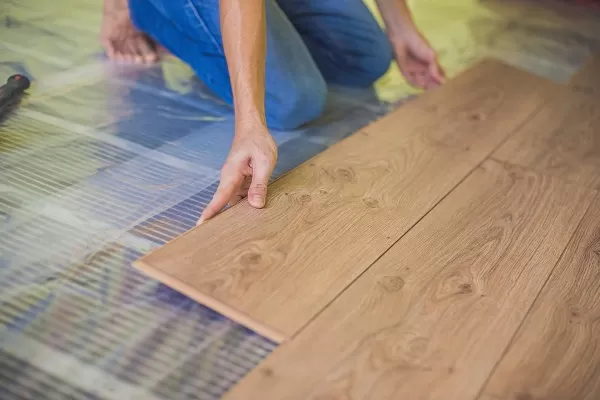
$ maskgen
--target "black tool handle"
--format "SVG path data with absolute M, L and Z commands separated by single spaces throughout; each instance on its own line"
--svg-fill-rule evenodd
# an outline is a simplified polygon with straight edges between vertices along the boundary
M 12 103 L 18 99 L 24 92 L 24 91 L 30 87 L 30 82 L 28 78 L 20 74 L 16 74 L 8 78 L 7 83 L 0 87 L 0 112 L 6 106 Z

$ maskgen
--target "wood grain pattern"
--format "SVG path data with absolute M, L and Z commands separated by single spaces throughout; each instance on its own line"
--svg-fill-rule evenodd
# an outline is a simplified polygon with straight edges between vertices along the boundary
M 175 288 L 276 341 L 293 336 L 413 225 L 544 102 L 550 82 L 495 61 L 487 60 L 437 90 L 431 91 L 327 150 L 271 185 L 268 206 L 263 210 L 252 209 L 244 202 L 175 240 L 136 263 L 138 267 Z
M 298 400 L 318 400 L 474 399 L 507 346 L 543 285 L 593 198 L 594 191 L 563 183 L 555 178 L 525 171 L 518 167 L 486 161 L 291 341 L 284 343 L 233 389 L 225 399 Z
M 572 87 L 554 87 L 555 92 L 549 95 L 550 100 L 546 106 L 521 128 L 502 146 L 494 153 L 493 157 L 502 160 L 521 165 L 537 171 L 554 175 L 568 181 L 593 188 L 600 188 L 600 109 L 597 99 L 584 93 L 577 92 Z
M 488 400 L 514 399 L 523 400 L 600 400 L 600 197 L 589 208 L 566 251 L 521 328 L 514 342 L 486 386 L 481 399 Z
M 600 53 L 590 58 L 583 66 L 573 77 L 569 83 L 569 85 L 573 86 L 576 90 L 580 92 L 597 96 L 600 96 Z

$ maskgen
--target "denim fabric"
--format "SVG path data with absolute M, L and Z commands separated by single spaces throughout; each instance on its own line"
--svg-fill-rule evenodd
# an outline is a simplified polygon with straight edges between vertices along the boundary
M 267 34 L 266 81 L 265 110 L 269 127 L 276 129 L 293 129 L 319 116 L 326 105 L 327 83 L 355 87 L 369 87 L 386 72 L 392 59 L 392 48 L 386 36 L 362 0 L 266 0 Z M 231 86 L 224 54 L 219 19 L 219 0 L 129 0 L 133 22 L 142 31 L 146 33 L 176 56 L 191 66 L 201 80 L 229 105 L 233 103 Z

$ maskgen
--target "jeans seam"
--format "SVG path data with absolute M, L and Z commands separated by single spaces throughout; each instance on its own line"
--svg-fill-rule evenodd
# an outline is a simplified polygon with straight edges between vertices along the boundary
M 207 26 L 205 22 L 196 8 L 192 0 L 187 0 L 188 5 L 191 10 L 193 11 L 194 15 L 201 26 L 202 28 L 208 36 L 217 49 L 222 53 L 220 54 L 224 54 L 223 50 L 219 43 L 214 36 L 210 31 Z

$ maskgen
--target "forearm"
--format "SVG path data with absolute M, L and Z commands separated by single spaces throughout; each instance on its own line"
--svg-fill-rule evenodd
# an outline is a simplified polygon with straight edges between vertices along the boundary
M 125 10 L 129 12 L 128 4 L 128 0 L 103 0 L 103 10 L 105 14 L 119 13 Z
M 406 0 L 376 0 L 377 5 L 384 21 L 390 39 L 400 36 L 408 29 L 416 29 L 411 13 Z
M 265 91 L 266 26 L 265 0 L 220 0 L 220 15 L 224 49 L 229 71 L 233 94 L 236 119 L 236 133 L 252 131 L 254 127 L 264 127 L 266 124 L 264 107 Z

